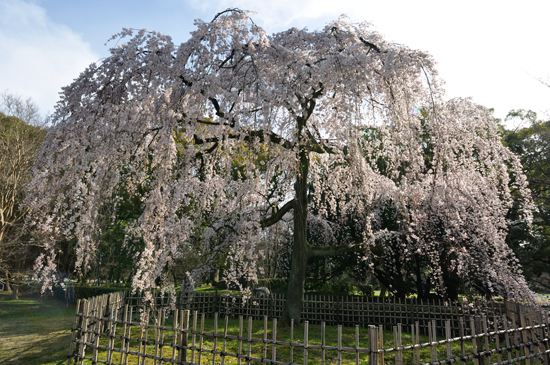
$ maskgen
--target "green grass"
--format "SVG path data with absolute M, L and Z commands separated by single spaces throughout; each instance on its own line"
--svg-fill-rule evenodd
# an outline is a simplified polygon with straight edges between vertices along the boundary
M 4 365 L 11 364 L 40 365 L 66 364 L 69 348 L 71 329 L 74 318 L 75 310 L 75 305 L 67 307 L 65 303 L 50 298 L 41 302 L 38 298 L 22 298 L 14 301 L 7 292 L 0 292 L 0 364 Z

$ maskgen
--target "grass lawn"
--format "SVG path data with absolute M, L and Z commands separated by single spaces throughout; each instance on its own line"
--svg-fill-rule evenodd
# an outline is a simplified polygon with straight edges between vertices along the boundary
M 17 300 L 12 300 L 10 295 L 5 292 L 0 292 L 0 364 L 23 364 L 27 365 L 42 364 L 48 365 L 53 364 L 66 364 L 69 349 L 71 332 L 75 311 L 75 306 L 71 305 L 67 308 L 65 302 L 49 299 L 41 301 L 37 298 L 21 298 Z

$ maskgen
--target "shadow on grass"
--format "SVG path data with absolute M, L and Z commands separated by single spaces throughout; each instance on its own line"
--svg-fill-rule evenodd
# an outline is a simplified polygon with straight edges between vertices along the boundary
M 74 318 L 75 308 L 74 304 L 67 307 L 65 302 L 50 298 L 43 299 L 37 298 L 24 298 L 13 300 L 7 293 L 0 293 L 0 364 L 27 364 L 31 365 L 38 364 L 56 364 L 66 362 L 70 341 L 71 330 Z

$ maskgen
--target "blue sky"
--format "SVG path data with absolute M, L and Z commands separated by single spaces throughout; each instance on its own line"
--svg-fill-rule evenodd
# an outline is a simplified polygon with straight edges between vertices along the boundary
M 253 17 L 256 23 L 272 33 L 293 27 L 317 29 L 345 12 L 354 21 L 368 21 L 389 40 L 428 52 L 435 57 L 441 77 L 446 80 L 447 97 L 472 97 L 475 102 L 494 108 L 496 117 L 504 117 L 509 110 L 522 108 L 536 110 L 541 116 L 550 111 L 550 89 L 537 82 L 534 78 L 550 78 L 550 27 L 548 23 L 550 0 L 518 1 L 464 0 L 458 2 L 423 0 L 412 1 L 294 0 L 263 1 L 255 0 L 214 1 L 182 0 L 134 1 L 120 0 L 0 0 L 0 90 L 32 97 L 39 105 L 43 113 L 52 112 L 62 86 L 69 84 L 89 64 L 108 56 L 108 47 L 115 43 L 104 44 L 115 33 L 119 32 L 123 27 L 144 28 L 171 35 L 176 43 L 185 41 L 194 28 L 193 19 L 209 20 L 219 11 L 232 7 L 257 11 Z

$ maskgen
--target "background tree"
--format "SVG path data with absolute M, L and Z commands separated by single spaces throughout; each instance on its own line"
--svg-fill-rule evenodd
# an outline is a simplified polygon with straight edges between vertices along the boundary
M 457 275 L 474 274 L 492 293 L 533 300 L 505 243 L 505 216 L 512 199 L 508 188 L 509 172 L 515 175 L 520 193 L 528 195 L 516 158 L 503 146 L 488 110 L 464 100 L 445 102 L 430 55 L 385 41 L 365 23 L 355 24 L 342 18 L 315 32 L 294 28 L 269 36 L 243 12 L 234 9 L 220 13 L 210 22 L 197 21 L 190 39 L 176 48 L 164 34 L 125 30 L 116 37 L 133 36 L 128 42 L 114 49 L 101 65 L 90 65 L 74 83 L 64 89 L 38 162 L 27 205 L 32 211 L 29 222 L 47 238 L 36 266 L 47 286 L 55 269 L 56 243 L 60 236 L 77 238 L 77 270 L 89 268 L 102 233 L 101 220 L 120 203 L 120 187 L 123 183 L 130 195 L 139 194 L 138 187 L 147 186 L 141 197 L 144 209 L 126 235 L 143 241 L 133 280 L 135 290 L 173 289 L 167 274 L 199 234 L 206 265 L 193 275 L 206 274 L 221 254 L 225 259 L 224 280 L 237 283 L 240 276 L 252 281 L 257 277 L 266 229 L 290 216 L 293 236 L 284 319 L 299 322 L 308 260 L 353 252 L 367 260 L 375 256 L 373 249 L 380 244 L 390 265 L 416 252 L 427 257 L 434 269 L 433 281 L 437 287 L 443 274 L 437 266 L 443 258 Z M 361 234 L 336 243 L 338 228 L 351 216 Z M 236 170 L 235 159 L 244 146 L 254 153 L 267 152 L 260 171 L 252 159 L 243 159 Z M 389 203 L 403 219 L 394 227 L 382 227 L 381 216 Z M 322 239 L 308 243 L 308 220 L 316 220 L 315 236 Z M 425 144 L 433 145 L 433 158 L 428 166 L 422 149 Z M 381 138 L 364 138 L 366 127 L 374 127 Z M 328 216 L 342 217 L 337 226 Z M 453 255 L 441 256 L 445 245 Z M 376 163 L 382 158 L 385 164 L 383 172 Z
M 25 231 L 23 227 L 24 219 L 27 209 L 20 206 L 26 195 L 25 187 L 31 181 L 31 169 L 35 161 L 40 146 L 45 136 L 44 124 L 37 107 L 31 99 L 25 100 L 18 96 L 5 92 L 0 95 L 0 273 L 3 281 L 9 291 L 10 285 L 15 298 L 17 296 L 20 279 L 32 268 L 33 259 L 33 251 L 29 249 L 28 243 L 29 237 L 25 237 Z
M 521 121 L 524 127 L 511 131 L 504 131 L 504 140 L 506 144 L 520 159 L 531 190 L 535 206 L 533 213 L 532 230 L 526 229 L 526 222 L 521 217 L 521 209 L 518 204 L 510 211 L 509 216 L 512 223 L 508 240 L 510 245 L 517 254 L 527 278 L 536 290 L 550 291 L 550 193 L 550 121 L 540 121 L 534 111 L 515 110 L 508 113 L 507 120 Z

